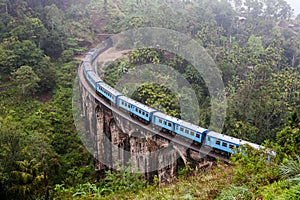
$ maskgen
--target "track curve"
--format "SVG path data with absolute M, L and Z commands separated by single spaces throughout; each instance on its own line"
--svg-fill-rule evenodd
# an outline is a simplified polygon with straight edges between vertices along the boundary
M 153 134 L 153 135 L 157 135 L 184 147 L 192 150 L 199 153 L 199 154 L 208 156 L 214 158 L 216 158 L 225 162 L 229 162 L 229 159 L 213 152 L 199 145 L 180 139 L 180 137 L 175 137 L 169 134 L 153 129 L 151 126 L 143 124 L 143 123 L 130 117 L 130 115 L 120 110 L 116 107 L 110 103 L 109 103 L 99 95 L 96 93 L 94 89 L 89 83 L 86 79 L 84 75 L 84 71 L 82 63 L 81 63 L 78 70 L 78 75 L 79 81 L 86 91 L 88 91 L 90 95 L 92 95 L 95 100 L 99 102 L 103 105 L 122 118 L 131 123 Z M 114 41 L 110 38 L 106 41 L 106 46 L 102 49 L 99 52 L 98 56 L 109 50 L 109 49 L 113 47 L 113 45 Z M 98 71 L 94 69 L 96 72 Z

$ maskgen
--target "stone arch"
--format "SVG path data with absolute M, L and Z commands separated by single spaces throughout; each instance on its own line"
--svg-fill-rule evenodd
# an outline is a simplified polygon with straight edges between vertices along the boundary
M 134 129 L 130 131 L 130 156 L 131 166 L 139 170 L 143 175 L 143 177 L 149 180 L 152 180 L 155 174 L 157 174 L 157 155 L 156 151 L 159 149 L 159 145 L 151 138 L 145 136 L 144 133 L 138 131 Z
M 124 133 L 118 126 L 114 118 L 111 118 L 109 122 L 109 130 L 111 137 L 112 144 L 118 144 L 123 141 L 126 140 L 130 139 L 129 138 L 128 134 Z
M 185 166 L 187 163 L 187 157 L 183 154 L 185 153 L 181 151 L 183 150 L 179 150 L 181 149 L 179 148 L 175 145 L 173 143 L 172 147 L 173 145 L 173 148 L 178 154 L 183 161 Z
M 109 129 L 109 133 L 111 137 L 111 148 L 112 154 L 111 152 L 112 158 L 112 168 L 116 168 L 119 165 L 127 165 L 129 158 L 129 138 L 127 134 L 122 132 L 122 130 L 118 127 L 116 122 L 114 118 L 111 118 L 108 125 Z

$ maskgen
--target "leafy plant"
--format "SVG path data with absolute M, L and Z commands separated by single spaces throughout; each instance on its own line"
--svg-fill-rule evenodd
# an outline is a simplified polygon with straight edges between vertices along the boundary
M 281 175 L 282 179 L 286 179 L 290 182 L 295 183 L 300 183 L 300 156 L 296 155 L 296 157 L 295 159 L 291 158 L 285 163 L 281 164 L 278 169 L 279 169 L 280 175 Z
M 244 200 L 248 200 L 252 198 L 253 196 L 253 192 L 252 194 L 251 190 L 246 187 L 242 186 L 232 186 L 227 189 L 223 190 L 220 195 L 215 199 L 218 200 L 237 200 L 235 199 Z

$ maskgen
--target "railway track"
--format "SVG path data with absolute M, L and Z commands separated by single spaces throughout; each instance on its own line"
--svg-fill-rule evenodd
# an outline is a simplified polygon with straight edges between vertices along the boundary
M 82 85 L 94 98 L 96 100 L 109 109 L 114 113 L 115 113 L 122 118 L 128 121 L 138 127 L 148 131 L 149 132 L 154 135 L 157 135 L 172 142 L 197 152 L 202 155 L 205 155 L 228 163 L 229 159 L 221 155 L 217 154 L 213 152 L 209 149 L 195 144 L 190 141 L 189 142 L 179 138 L 181 137 L 175 137 L 167 133 L 165 133 L 161 131 L 157 131 L 151 128 L 151 126 L 147 125 L 144 124 L 130 117 L 130 115 L 122 111 L 115 107 L 110 103 L 109 103 L 96 93 L 94 89 L 93 89 L 85 78 L 83 71 L 83 67 L 81 66 L 80 65 L 78 72 L 79 81 L 80 81 Z

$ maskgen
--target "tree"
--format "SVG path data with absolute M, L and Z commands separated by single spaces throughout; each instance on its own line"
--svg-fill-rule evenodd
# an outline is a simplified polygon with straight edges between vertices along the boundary
M 20 128 L 22 124 L 14 121 L 14 117 L 10 115 L 3 119 L 0 116 L 0 150 L 1 148 L 0 155 L 0 191 L 1 197 L 6 196 L 8 191 L 8 188 L 10 184 L 10 172 L 16 170 L 15 161 L 20 160 L 25 157 L 22 151 L 24 146 L 24 135 L 21 133 Z
M 12 73 L 13 80 L 15 83 L 21 90 L 23 95 L 28 94 L 32 94 L 36 92 L 38 88 L 38 83 L 40 80 L 40 79 L 32 69 L 30 66 L 21 66 L 19 69 Z
M 18 40 L 18 39 L 14 37 L 10 37 L 3 40 L 2 45 L 2 51 L 3 53 L 0 52 L 1 58 L 4 58 L 3 59 L 0 63 L 0 68 L 2 68 L 1 71 L 8 74 L 17 69 L 21 66 L 26 65 L 32 66 L 33 68 L 39 64 L 44 58 L 44 55 L 42 50 L 38 48 L 34 42 L 30 40 Z
M 284 153 L 288 155 L 292 156 L 296 154 L 300 155 L 300 119 L 296 111 L 292 112 L 288 120 L 288 123 L 286 127 L 276 135 L 277 142 L 281 148 L 283 152 Z
M 11 180 L 13 184 L 12 185 L 9 189 L 9 191 L 13 196 L 18 197 L 24 199 L 31 199 L 37 195 L 36 192 L 40 190 L 41 190 L 44 177 L 42 171 L 42 164 L 43 163 L 36 161 L 36 159 L 29 160 L 31 161 L 26 160 L 20 161 L 16 161 L 17 169 L 18 170 L 12 171 L 10 172 Z
M 284 41 L 285 45 L 284 43 L 285 53 L 286 55 L 289 59 L 291 67 L 292 66 L 297 66 L 297 63 L 298 65 L 300 61 L 299 57 L 300 53 L 300 36 L 298 35 L 297 35 L 289 38 Z
M 258 56 L 263 54 L 264 52 L 264 48 L 263 46 L 261 37 L 255 36 L 256 35 L 251 35 L 247 43 L 249 48 L 249 49 L 253 55 Z

